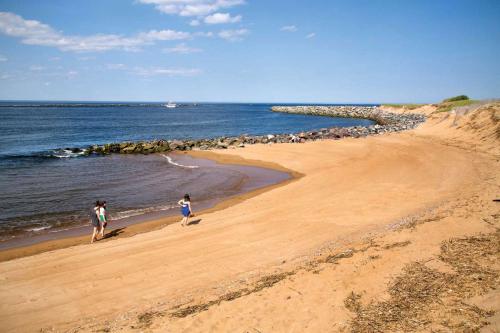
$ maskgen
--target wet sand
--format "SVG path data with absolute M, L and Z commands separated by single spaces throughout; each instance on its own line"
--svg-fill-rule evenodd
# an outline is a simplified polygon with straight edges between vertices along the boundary
M 193 202 L 193 209 L 197 215 L 228 207 L 276 186 L 283 185 L 300 176 L 300 174 L 273 164 L 266 165 L 235 158 L 229 159 L 215 159 L 213 155 L 194 152 L 171 153 L 171 155 L 179 162 L 189 165 L 195 165 L 203 167 L 219 164 L 219 168 L 236 171 L 245 176 L 233 191 L 240 193 L 224 198 L 215 197 L 201 202 Z M 0 242 L 0 262 L 12 259 L 76 245 L 88 243 L 92 228 L 88 224 L 57 232 L 46 233 L 30 237 L 22 237 Z M 136 234 L 158 229 L 179 221 L 181 217 L 178 209 L 171 209 L 166 211 L 157 211 L 118 220 L 112 220 L 107 228 L 105 237 L 99 241 L 104 242 L 117 237 L 128 237 Z M 195 218 L 191 223 L 194 224 L 199 220 Z
M 225 203 L 196 217 L 202 221 L 186 229 L 174 224 L 132 237 L 118 237 L 112 241 L 76 246 L 0 263 L 0 320 L 3 331 L 38 331 L 42 330 L 188 332 L 286 332 L 351 331 L 359 317 L 345 304 L 350 295 L 360 295 L 360 310 L 372 302 L 390 299 L 386 286 L 397 277 L 405 275 L 405 266 L 418 260 L 438 272 L 455 271 L 438 259 L 442 243 L 452 238 L 494 233 L 499 225 L 498 191 L 500 187 L 498 122 L 500 106 L 464 115 L 431 115 L 428 121 L 416 130 L 403 133 L 364 138 L 313 142 L 301 144 L 257 145 L 240 149 L 195 154 L 224 161 L 271 166 L 293 171 L 296 177 L 289 181 Z M 441 329 L 446 317 L 453 324 L 453 310 L 435 305 L 433 316 L 425 317 L 426 328 Z M 486 289 L 478 298 L 461 300 L 500 311 L 495 290 Z M 481 322 L 486 316 L 470 310 L 469 322 Z M 489 266 L 497 270 L 498 259 Z

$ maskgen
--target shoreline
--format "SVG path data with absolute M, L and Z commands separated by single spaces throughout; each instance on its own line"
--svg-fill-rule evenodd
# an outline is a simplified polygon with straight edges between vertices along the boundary
M 223 156 L 211 151 L 190 151 L 188 152 L 172 152 L 172 154 L 187 154 L 192 157 L 210 160 L 220 164 L 243 166 L 250 166 L 259 168 L 270 169 L 286 173 L 290 178 L 280 182 L 262 187 L 246 192 L 227 197 L 209 207 L 196 212 L 196 217 L 200 215 L 218 211 L 239 203 L 277 187 L 284 186 L 303 177 L 303 174 L 274 163 L 255 160 L 247 160 L 242 158 Z M 0 249 L 0 262 L 31 256 L 42 253 L 75 246 L 88 244 L 89 235 L 82 236 L 73 236 L 58 238 L 28 245 L 23 245 L 11 248 L 4 249 Z M 140 234 L 160 229 L 179 222 L 180 216 L 170 216 L 150 219 L 140 222 L 127 225 L 123 227 L 110 228 L 106 233 L 111 235 L 98 241 L 98 243 L 112 241 L 116 239 L 131 237 Z M 82 226 L 79 228 L 84 228 L 87 226 Z
M 184 139 L 139 141 L 135 142 L 130 141 L 110 143 L 98 145 L 94 144 L 85 148 L 79 147 L 55 149 L 69 155 L 88 156 L 92 154 L 100 155 L 119 154 L 149 154 L 174 151 L 206 150 L 236 148 L 243 148 L 247 145 L 275 143 L 301 143 L 323 139 L 338 139 L 348 137 L 363 137 L 392 132 L 398 132 L 416 128 L 419 124 L 425 122 L 426 117 L 422 114 L 410 113 L 398 113 L 388 112 L 377 106 L 352 106 L 348 105 L 328 106 L 276 106 L 271 107 L 271 112 L 336 118 L 355 119 L 370 121 L 376 123 L 365 126 L 333 127 L 287 134 L 277 133 L 262 135 L 252 135 L 242 134 L 238 136 L 226 136 L 201 139 Z
M 404 131 L 415 127 L 426 119 L 416 114 L 400 114 L 382 111 L 378 107 L 370 106 L 342 106 L 273 106 L 270 111 L 275 112 L 301 114 L 315 116 L 340 117 L 364 119 L 374 121 L 377 125 L 349 127 L 345 128 L 337 127 L 287 135 L 282 134 L 257 136 L 224 137 L 204 140 L 162 140 L 150 142 L 107 144 L 100 146 L 91 146 L 85 151 L 70 149 L 72 154 L 79 154 L 88 155 L 92 153 L 105 155 L 113 153 L 128 154 L 144 154 L 167 153 L 176 154 L 189 153 L 190 156 L 209 159 L 218 163 L 245 166 L 261 167 L 287 173 L 292 179 L 303 177 L 300 173 L 283 167 L 279 164 L 255 160 L 249 161 L 242 158 L 230 157 L 210 152 L 232 148 L 244 148 L 246 144 L 265 144 L 302 143 L 319 140 L 330 139 L 338 139 L 351 137 L 358 138 L 384 133 Z M 0 250 L 0 262 L 28 256 L 53 250 L 84 244 L 87 236 L 80 235 L 76 236 L 69 231 L 68 236 L 39 242 L 32 244 L 16 246 Z M 159 218 L 153 218 L 108 230 L 109 236 L 102 240 L 106 241 L 123 237 L 127 237 L 161 228 L 176 223 L 178 216 L 168 216 Z M 200 214 L 210 213 L 240 202 L 264 192 L 257 189 L 250 191 L 251 195 L 246 198 L 245 193 L 230 197 L 208 208 L 201 210 Z M 273 185 L 261 188 L 271 190 Z M 244 200 L 239 200 L 238 196 L 243 196 Z M 5 242 L 16 242 L 16 240 L 9 240 Z M 79 229 L 86 228 L 82 225 Z
M 499 104 L 453 118 L 448 114 L 437 114 L 413 131 L 356 139 L 311 141 L 304 144 L 254 145 L 246 149 L 230 149 L 192 154 L 215 155 L 222 161 L 276 165 L 299 172 L 301 177 L 289 179 L 287 186 L 280 186 L 219 210 L 204 214 L 202 222 L 195 228 L 169 227 L 114 241 L 63 249 L 0 264 L 1 295 L 0 320 L 4 322 L 6 331 L 75 330 L 83 332 L 137 330 L 152 332 L 179 331 L 278 331 L 289 332 L 354 331 L 366 324 L 382 331 L 406 330 L 415 324 L 407 318 L 417 318 L 425 330 L 455 330 L 461 327 L 482 327 L 492 321 L 500 324 L 500 316 L 489 318 L 498 308 L 498 277 L 500 273 L 498 239 L 498 195 L 498 144 L 486 156 L 481 148 L 498 143 Z M 460 267 L 473 267 L 472 275 Z M 415 308 L 416 303 L 419 312 L 404 312 Z

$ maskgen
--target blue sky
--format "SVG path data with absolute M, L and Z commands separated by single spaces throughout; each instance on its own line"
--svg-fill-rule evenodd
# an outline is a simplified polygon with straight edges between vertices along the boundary
M 32 0 L 0 0 L 0 99 L 153 101 L 302 102 L 322 103 L 435 102 L 452 95 L 463 94 L 482 99 L 500 96 L 500 1 L 474 0 L 354 0 L 350 1 L 230 0 Z

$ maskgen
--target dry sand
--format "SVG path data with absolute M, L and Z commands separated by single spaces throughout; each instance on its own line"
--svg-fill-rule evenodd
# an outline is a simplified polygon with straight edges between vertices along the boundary
M 500 225 L 500 203 L 492 200 L 500 198 L 500 154 L 499 105 L 488 105 L 464 114 L 436 114 L 427 108 L 419 111 L 429 114 L 429 121 L 410 132 L 357 139 L 348 139 L 300 144 L 256 145 L 240 149 L 194 154 L 227 162 L 271 163 L 296 172 L 295 180 L 198 216 L 199 223 L 186 228 L 171 224 L 161 229 L 90 245 L 78 245 L 0 263 L 0 332 L 49 332 L 53 331 L 104 332 L 124 331 L 185 332 L 280 332 L 367 331 L 427 331 L 434 329 L 465 331 L 473 325 L 494 331 L 499 319 L 485 310 L 500 310 L 498 290 L 498 238 L 495 233 Z M 446 256 L 453 247 L 440 245 L 451 238 L 481 234 L 488 235 L 490 242 L 473 239 L 458 241 L 460 251 L 475 254 L 466 265 Z M 405 307 L 400 296 L 406 290 L 418 290 L 417 296 L 404 294 L 416 307 Z M 472 251 L 469 244 L 487 244 L 482 253 Z M 412 270 L 407 265 L 419 260 L 426 267 Z M 482 277 L 468 281 L 457 279 L 461 275 Z M 442 280 L 441 286 L 419 285 Z M 472 267 L 476 271 L 464 271 L 457 267 Z M 371 317 L 378 311 L 383 322 Z M 391 292 L 394 281 L 398 282 L 395 294 Z M 393 313 L 386 321 L 384 314 Z

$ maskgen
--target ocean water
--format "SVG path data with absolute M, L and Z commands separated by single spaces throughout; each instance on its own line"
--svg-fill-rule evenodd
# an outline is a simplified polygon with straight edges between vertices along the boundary
M 121 155 L 84 157 L 65 153 L 63 149 L 67 147 L 84 147 L 92 144 L 157 139 L 172 139 L 205 138 L 246 134 L 290 133 L 335 126 L 341 127 L 372 124 L 367 120 L 319 117 L 273 113 L 268 104 L 181 104 L 175 109 L 166 108 L 160 103 L 81 103 L 33 102 L 0 102 L 0 241 L 62 230 L 87 224 L 89 208 L 96 199 L 107 200 L 113 220 L 117 220 L 144 213 L 176 210 L 175 203 L 186 192 L 192 194 L 193 202 L 207 202 L 226 197 L 260 186 L 283 180 L 287 177 L 275 171 L 259 171 L 255 168 L 242 168 L 218 165 L 205 161 L 194 160 L 184 156 L 172 155 L 125 156 Z M 251 182 L 252 177 L 260 180 Z

